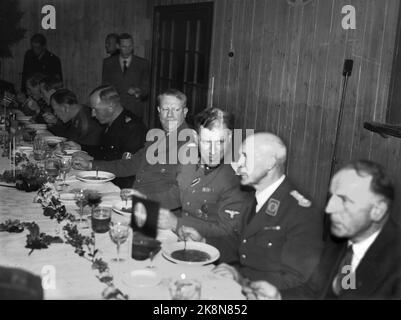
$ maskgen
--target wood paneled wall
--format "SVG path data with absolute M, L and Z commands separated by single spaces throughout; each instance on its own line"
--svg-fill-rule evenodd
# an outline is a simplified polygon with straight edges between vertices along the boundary
M 134 36 L 136 54 L 143 57 L 150 58 L 151 40 L 151 33 L 150 8 L 148 0 L 19 0 L 21 9 L 25 14 L 22 21 L 22 26 L 27 29 L 26 38 L 17 44 L 13 49 L 14 59 L 3 59 L 2 77 L 20 85 L 24 53 L 30 46 L 29 39 L 35 32 L 41 32 L 47 37 L 49 50 L 61 58 L 65 84 L 66 86 L 76 92 L 80 99 L 86 99 L 89 92 L 100 84 L 101 78 L 102 59 L 106 56 L 104 45 L 105 36 L 112 32 L 120 33 L 127 32 Z M 56 30 L 42 30 L 41 25 L 41 8 L 46 4 L 56 6 Z
M 366 158 L 380 162 L 387 167 L 399 183 L 401 183 L 401 140 L 394 138 L 385 139 L 362 128 L 364 121 L 385 121 L 400 0 L 314 0 L 302 7 L 292 7 L 284 0 L 215 0 L 215 14 L 210 75 L 215 77 L 213 105 L 235 112 L 237 116 L 237 126 L 262 131 L 270 131 L 281 136 L 289 147 L 288 172 L 300 189 L 312 197 L 319 206 L 324 206 L 328 188 L 330 167 L 335 137 L 336 123 L 341 98 L 343 59 L 354 59 L 354 68 L 349 80 L 344 112 L 337 153 L 340 166 L 353 159 Z M 343 30 L 341 26 L 341 8 L 349 3 L 356 8 L 356 30 Z M 155 0 L 155 5 L 201 2 L 180 0 Z M 234 57 L 227 56 L 230 51 L 234 51 Z

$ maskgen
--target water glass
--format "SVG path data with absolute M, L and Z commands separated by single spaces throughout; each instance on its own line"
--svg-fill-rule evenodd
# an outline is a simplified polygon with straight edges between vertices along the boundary
M 117 258 L 112 259 L 112 261 L 117 262 L 123 261 L 125 260 L 120 258 L 120 248 L 121 244 L 125 242 L 128 238 L 129 234 L 129 227 L 128 223 L 124 222 L 111 222 L 110 224 L 110 228 L 109 233 L 111 240 L 116 244 L 117 248 Z
M 198 280 L 190 279 L 179 279 L 170 283 L 169 288 L 170 293 L 172 300 L 200 300 L 201 296 L 201 284 Z
M 104 233 L 108 232 L 110 228 L 111 216 L 111 208 L 109 207 L 97 206 L 99 207 L 94 208 L 92 214 L 92 228 L 93 232 L 98 233 Z

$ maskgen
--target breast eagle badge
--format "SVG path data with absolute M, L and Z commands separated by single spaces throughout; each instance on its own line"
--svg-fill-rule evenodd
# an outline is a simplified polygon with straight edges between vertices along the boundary
M 236 215 L 239 215 L 240 213 L 239 211 L 229 210 L 228 209 L 224 211 L 228 214 L 229 214 L 231 219 L 234 219 Z

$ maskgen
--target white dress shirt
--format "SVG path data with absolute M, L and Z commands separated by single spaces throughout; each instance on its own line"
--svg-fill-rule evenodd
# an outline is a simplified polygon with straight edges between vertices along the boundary
M 124 61 L 126 61 L 127 69 L 130 65 L 132 60 L 132 55 L 131 55 L 127 58 L 123 58 L 120 54 L 119 58 L 120 66 L 122 71 L 124 71 Z
M 373 243 L 375 241 L 381 230 L 377 231 L 367 238 L 359 242 L 355 243 L 351 242 L 353 241 L 348 241 L 348 245 L 352 245 L 353 253 L 352 263 L 351 264 L 352 272 L 355 272 L 356 269 L 363 258 L 365 254 L 369 248 Z
M 262 191 L 258 191 L 255 193 L 256 201 L 257 201 L 256 212 L 257 212 L 262 208 L 265 203 L 278 188 L 284 180 L 286 176 L 283 174 L 278 180 L 263 190 Z

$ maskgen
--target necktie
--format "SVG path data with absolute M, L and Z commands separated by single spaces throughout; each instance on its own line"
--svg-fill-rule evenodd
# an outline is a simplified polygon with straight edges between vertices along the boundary
M 353 254 L 353 250 L 352 245 L 348 245 L 346 252 L 339 266 L 338 272 L 333 282 L 333 290 L 334 294 L 338 296 L 342 293 L 343 289 L 343 287 L 342 282 L 345 276 L 350 274 L 350 269 L 344 269 L 345 266 L 351 266 L 352 262 Z
M 127 60 L 124 60 L 123 63 L 123 73 L 125 74 L 127 70 L 128 66 L 127 65 Z

